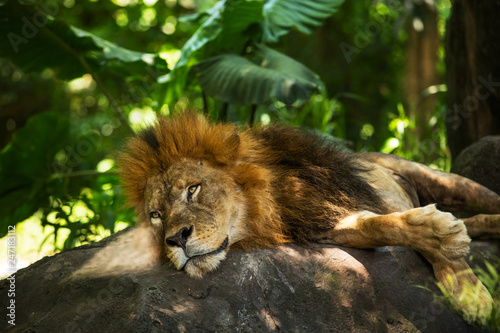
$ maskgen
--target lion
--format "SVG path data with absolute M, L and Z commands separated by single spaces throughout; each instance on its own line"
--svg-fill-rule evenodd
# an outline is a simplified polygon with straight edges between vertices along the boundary
M 235 125 L 211 122 L 205 117 L 191 111 L 169 118 L 161 116 L 155 124 L 129 140 L 120 159 L 123 187 L 140 220 L 150 226 L 164 255 L 179 269 L 193 277 L 200 278 L 217 268 L 231 248 L 267 247 L 292 242 L 304 243 L 317 242 L 364 249 L 388 246 L 408 246 L 421 253 L 432 266 L 437 280 L 456 300 L 455 304 L 471 321 L 487 319 L 492 309 L 492 297 L 471 270 L 464 259 L 469 250 L 470 237 L 500 237 L 500 196 L 475 182 L 457 175 L 441 172 L 396 156 L 379 153 L 349 153 L 340 147 L 314 134 L 300 129 L 278 124 L 253 128 L 238 129 Z M 486 213 L 460 220 L 447 211 L 471 210 Z

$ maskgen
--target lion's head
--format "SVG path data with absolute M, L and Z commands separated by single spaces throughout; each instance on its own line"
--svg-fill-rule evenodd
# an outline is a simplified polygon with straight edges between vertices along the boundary
M 158 123 L 130 140 L 120 160 L 123 184 L 131 204 L 135 207 L 141 221 L 150 225 L 163 252 L 178 269 L 184 269 L 190 276 L 199 277 L 216 268 L 225 257 L 231 245 L 238 243 L 244 247 L 275 244 L 287 241 L 281 221 L 275 210 L 270 194 L 271 174 L 265 169 L 250 162 L 260 154 L 257 142 L 244 132 L 239 133 L 233 125 L 211 124 L 204 118 L 191 112 L 172 119 L 160 118 Z
M 165 254 L 178 269 L 184 269 L 189 275 L 200 277 L 206 272 L 215 268 L 225 257 L 230 245 L 236 242 L 242 238 L 242 222 L 244 215 L 243 195 L 233 179 L 224 172 L 199 161 L 188 159 L 183 159 L 171 165 L 169 169 L 148 179 L 145 190 L 145 211 L 148 215 L 155 234 L 162 241 Z

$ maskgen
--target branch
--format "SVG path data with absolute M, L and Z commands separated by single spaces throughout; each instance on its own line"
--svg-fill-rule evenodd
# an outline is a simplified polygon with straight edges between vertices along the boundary
M 96 83 L 98 87 L 108 100 L 112 109 L 117 117 L 118 117 L 120 121 L 129 131 L 132 135 L 136 135 L 134 131 L 128 122 L 121 109 L 115 102 L 111 95 L 107 90 L 105 86 L 102 82 L 100 78 L 92 69 L 88 64 L 84 58 L 80 56 L 78 56 L 79 61 L 85 69 L 92 77 Z
M 107 175 L 118 174 L 118 172 L 116 171 L 111 171 L 101 172 L 93 170 L 83 170 L 81 171 L 77 171 L 69 173 L 56 173 L 51 175 L 51 179 L 60 179 L 64 178 L 81 177 L 95 177 L 103 175 Z

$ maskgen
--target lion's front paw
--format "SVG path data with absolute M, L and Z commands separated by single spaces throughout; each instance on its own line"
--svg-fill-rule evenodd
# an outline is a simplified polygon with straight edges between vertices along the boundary
M 462 220 L 457 219 L 456 217 L 449 213 L 439 211 L 434 204 L 423 207 L 412 209 L 403 213 L 402 214 L 406 223 L 406 227 L 413 231 L 412 247 L 422 252 L 431 263 L 443 260 L 455 260 L 463 257 L 468 253 L 470 240 L 465 226 Z

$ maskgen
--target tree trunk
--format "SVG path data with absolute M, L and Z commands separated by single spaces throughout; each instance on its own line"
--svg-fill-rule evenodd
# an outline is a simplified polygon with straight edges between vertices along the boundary
M 405 99 L 409 116 L 417 123 L 417 136 L 419 128 L 427 123 L 433 114 L 437 101 L 436 94 L 427 95 L 423 94 L 426 89 L 438 83 L 437 64 L 438 60 L 439 36 L 437 20 L 437 13 L 434 1 L 431 2 L 413 3 L 411 19 L 408 23 L 408 46 L 406 50 L 405 87 Z
M 489 135 L 500 134 L 500 44 L 498 36 L 500 29 L 500 22 L 498 18 L 500 14 L 500 0 L 485 1 L 455 0 L 452 9 L 452 13 L 447 26 L 446 47 L 447 84 L 448 88 L 446 121 L 448 141 L 453 159 L 465 148 L 485 136 Z

